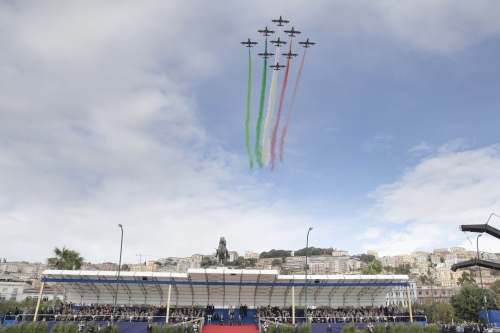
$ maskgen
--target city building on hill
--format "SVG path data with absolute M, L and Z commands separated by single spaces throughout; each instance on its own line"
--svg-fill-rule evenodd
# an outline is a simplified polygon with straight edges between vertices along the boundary
M 325 262 L 311 262 L 309 265 L 309 273 L 315 275 L 325 275 L 326 273 L 326 266 Z
M 423 254 L 419 253 L 419 254 L 414 255 L 415 263 L 423 263 L 423 262 L 427 263 L 428 261 L 428 256 L 427 254 Z
M 419 256 L 423 256 L 428 257 L 429 253 L 428 252 L 420 251 L 414 251 L 416 252 L 412 252 L 411 255 L 411 256 L 415 257 Z
M 255 252 L 249 251 L 245 251 L 244 258 L 247 259 L 258 259 L 260 255 L 260 254 Z
M 380 260 L 380 259 L 379 255 L 377 251 L 369 250 L 367 251 L 367 255 L 373 255 L 376 260 Z
M 462 247 L 451 247 L 449 250 L 449 252 L 459 255 L 457 254 L 464 254 L 466 251 L 466 249 Z
M 449 252 L 450 251 L 446 248 L 438 248 L 433 250 L 433 254 L 434 256 L 438 256 L 443 259 L 445 258 L 445 257 Z
M 291 273 L 295 273 L 304 272 L 305 270 L 305 256 L 296 256 L 292 257 L 287 257 L 285 263 L 282 263 L 282 269 Z
M 229 260 L 228 261 L 232 262 L 239 258 L 239 256 L 238 252 L 234 251 L 230 251 L 228 252 L 229 256 Z
M 335 250 L 333 250 L 331 255 L 334 257 L 348 257 L 348 251 L 333 249 Z
M 385 256 L 381 258 L 381 261 L 382 267 L 396 267 L 396 265 L 395 258 L 391 256 Z
M 441 267 L 443 268 L 436 268 L 436 283 L 439 284 L 444 287 L 451 287 L 456 286 L 456 281 L 455 283 L 453 279 L 452 281 L 452 276 L 450 268 L 446 267 Z
M 468 260 L 473 259 L 477 257 L 477 252 L 475 251 L 466 251 L 463 255 L 464 259 Z
M 432 255 L 430 256 L 431 262 L 431 263 L 437 265 L 435 264 L 440 264 L 441 262 L 441 257 L 437 255 Z
M 115 263 L 109 262 L 105 262 L 99 265 L 100 270 L 105 271 L 116 271 L 118 269 L 118 265 Z

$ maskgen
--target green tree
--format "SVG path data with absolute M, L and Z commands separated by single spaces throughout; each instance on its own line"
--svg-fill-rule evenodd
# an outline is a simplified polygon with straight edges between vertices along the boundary
M 374 261 L 375 260 L 375 256 L 373 255 L 363 254 L 359 254 L 352 257 L 357 258 L 361 261 L 368 264 Z
M 321 248 L 309 247 L 307 250 L 307 254 L 308 256 L 321 255 L 327 254 L 330 255 L 332 254 L 333 248 Z M 306 254 L 306 248 L 304 248 L 294 252 L 294 255 L 297 256 L 305 256 Z
M 457 281 L 457 285 L 461 286 L 465 284 L 466 283 L 475 283 L 475 280 L 474 280 L 469 272 L 464 271 L 461 276 L 462 277 L 459 277 Z
M 265 251 L 260 254 L 259 258 L 271 258 L 286 257 L 290 257 L 292 251 L 288 250 L 277 250 L 273 249 L 268 252 L 265 252 Z
M 271 264 L 272 267 L 279 266 L 281 267 L 282 265 L 282 261 L 279 259 L 274 259 Z
M 496 299 L 497 303 L 498 304 L 500 293 L 500 280 L 497 280 L 491 284 L 489 289 L 496 295 Z
M 361 271 L 362 274 L 365 275 L 373 275 L 380 274 L 380 273 L 382 270 L 382 266 L 381 262 L 377 260 L 373 260 L 366 268 Z
M 395 273 L 398 274 L 408 274 L 410 273 L 411 265 L 409 263 L 405 263 L 405 264 L 399 266 L 395 269 Z
M 67 249 L 64 247 L 61 249 L 55 246 L 54 251 L 54 257 L 47 259 L 47 263 L 49 267 L 54 268 L 60 270 L 80 270 L 83 264 L 84 258 L 80 256 L 80 253 L 76 251 Z
M 456 316 L 461 319 L 467 321 L 473 322 L 477 322 L 478 318 L 478 312 L 483 309 L 482 290 L 475 284 L 470 283 L 466 283 L 461 286 L 460 291 L 451 297 L 450 302 L 454 309 Z M 485 290 L 485 295 L 487 299 L 487 303 L 486 305 L 487 309 L 492 309 L 494 302 L 492 294 L 489 290 Z
M 211 258 L 207 256 L 202 258 L 201 267 L 204 268 L 211 266 L 213 266 L 217 264 L 217 262 L 211 259 Z M 229 262 L 228 265 L 229 267 Z

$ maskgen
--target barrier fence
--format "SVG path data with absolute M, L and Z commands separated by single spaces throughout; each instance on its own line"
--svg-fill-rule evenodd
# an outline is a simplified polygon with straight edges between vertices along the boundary
M 327 317 L 308 317 L 308 323 L 345 323 L 391 322 L 410 322 L 410 316 L 362 316 L 358 317 L 348 316 L 331 316 Z M 110 321 L 112 316 L 108 315 L 60 314 L 56 315 L 50 314 L 39 314 L 37 321 L 72 321 L 76 322 L 85 321 Z M 123 315 L 116 315 L 115 321 L 120 322 L 166 322 L 166 316 L 145 316 Z M 205 317 L 175 316 L 169 316 L 169 323 L 178 324 L 197 321 L 205 322 Z M 273 324 L 292 324 L 292 317 L 256 317 L 256 320 L 263 321 Z M 3 320 L 28 321 L 33 321 L 34 314 L 20 314 L 18 315 L 5 316 Z M 413 321 L 427 321 L 427 317 L 420 315 L 413 315 Z M 306 317 L 295 317 L 297 322 L 305 322 Z M 209 323 L 214 324 L 219 324 L 219 319 L 215 320 L 211 317 Z M 229 318 L 224 318 L 224 324 L 228 324 Z M 233 322 L 237 322 L 236 318 Z

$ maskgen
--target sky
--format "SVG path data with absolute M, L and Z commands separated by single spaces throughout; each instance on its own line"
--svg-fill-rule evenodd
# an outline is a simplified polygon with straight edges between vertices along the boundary
M 57 246 L 76 250 L 89 262 L 119 261 L 120 224 L 124 225 L 123 262 L 131 263 L 163 257 L 213 253 L 221 236 L 226 238 L 229 251 L 296 250 L 305 247 L 310 226 L 309 246 L 342 249 L 354 254 L 375 250 L 384 255 L 455 246 L 476 249 L 475 234 L 466 235 L 458 229 L 461 224 L 485 223 L 493 212 L 500 215 L 500 141 L 499 137 L 500 73 L 500 3 L 496 1 L 427 0 L 411 1 L 228 1 L 170 1 L 0 2 L 0 257 L 10 260 L 45 261 Z M 252 51 L 251 141 L 254 146 L 263 61 L 256 54 L 263 51 L 264 38 L 256 31 L 265 27 L 277 30 L 271 21 L 281 16 L 302 33 L 293 43 L 308 38 L 317 44 L 308 50 L 288 130 L 283 160 L 272 172 L 269 167 L 250 169 L 245 144 L 248 50 L 239 43 L 249 38 L 260 43 Z M 299 57 L 291 60 L 290 77 L 283 105 L 287 110 L 303 50 L 294 45 Z M 479 244 L 484 251 L 500 252 L 500 241 L 486 235 Z M 500 218 L 493 216 L 489 224 L 500 228 Z M 284 73 L 280 70 L 278 90 Z

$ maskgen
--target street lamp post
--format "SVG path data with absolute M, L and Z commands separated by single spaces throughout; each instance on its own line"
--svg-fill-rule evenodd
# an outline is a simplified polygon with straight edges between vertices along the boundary
M 306 240 L 306 251 L 305 266 L 306 264 L 305 271 L 305 313 L 306 323 L 308 322 L 307 307 L 307 291 L 308 275 L 307 277 L 308 269 L 308 263 L 307 259 L 308 255 L 308 242 L 309 232 L 314 228 L 310 227 L 309 227 Z
M 482 277 L 481 267 L 479 267 L 482 293 L 483 302 L 484 310 L 486 314 L 487 323 L 487 327 L 489 326 L 490 322 L 489 323 L 489 318 L 488 311 L 486 305 L 486 299 L 485 295 L 483 282 Z M 480 236 L 481 238 L 482 234 L 479 234 L 477 237 L 477 242 L 476 240 L 477 246 L 477 260 L 479 260 L 479 254 L 478 241 Z
M 118 225 L 121 229 L 121 234 L 120 253 L 118 269 L 118 273 L 116 287 L 116 291 L 113 309 L 112 322 L 114 322 L 116 313 L 116 308 L 118 293 L 118 289 L 120 276 L 121 264 L 122 251 L 123 239 L 123 228 L 122 224 L 118 224 Z

